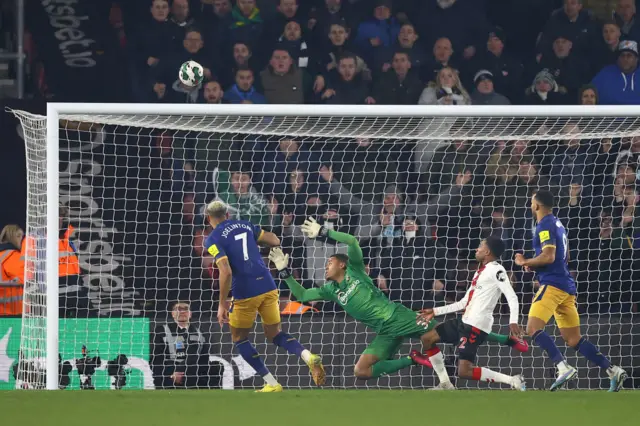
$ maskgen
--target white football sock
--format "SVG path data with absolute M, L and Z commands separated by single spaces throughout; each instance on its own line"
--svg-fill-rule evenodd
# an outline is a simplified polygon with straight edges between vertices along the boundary
M 266 374 L 268 375 L 263 376 L 263 380 L 264 380 L 266 384 L 273 386 L 279 385 L 278 384 L 278 382 L 271 373 Z
M 481 374 L 480 379 L 481 381 L 502 383 L 512 385 L 512 376 L 511 376 L 493 371 L 487 368 L 481 368 Z
M 446 370 L 444 359 L 442 352 L 438 352 L 438 353 L 434 355 L 429 357 L 429 359 L 433 366 L 433 368 L 437 375 L 441 383 L 450 383 L 450 379 Z
M 301 358 L 304 362 L 308 363 L 311 358 L 312 354 L 309 350 L 305 349 L 306 350 L 303 350 L 301 354 Z

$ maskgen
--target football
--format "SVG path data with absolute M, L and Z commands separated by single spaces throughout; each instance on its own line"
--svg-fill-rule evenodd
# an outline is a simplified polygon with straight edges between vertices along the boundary
M 204 77 L 204 70 L 201 64 L 194 61 L 187 61 L 182 64 L 179 71 L 179 78 L 182 83 L 187 86 L 191 87 L 195 87 L 199 85 L 203 81 Z

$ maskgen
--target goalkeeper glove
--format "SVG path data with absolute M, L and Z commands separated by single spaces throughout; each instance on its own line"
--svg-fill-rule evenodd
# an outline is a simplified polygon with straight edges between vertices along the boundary
M 317 223 L 313 217 L 309 217 L 301 226 L 301 229 L 304 235 L 309 239 L 313 239 L 319 236 L 322 237 L 327 237 L 329 229 Z
M 291 275 L 291 271 L 288 267 L 289 261 L 289 254 L 284 254 L 281 248 L 275 247 L 270 250 L 268 257 L 271 262 L 275 265 L 281 279 L 286 279 Z

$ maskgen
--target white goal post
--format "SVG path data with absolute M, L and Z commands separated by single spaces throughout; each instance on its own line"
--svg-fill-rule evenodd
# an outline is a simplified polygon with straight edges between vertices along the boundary
M 513 235 L 521 230 L 515 223 L 530 225 L 530 216 L 514 217 L 519 214 L 527 214 L 522 205 L 512 206 L 508 197 L 522 197 L 528 191 L 518 180 L 523 171 L 517 168 L 527 162 L 535 163 L 536 183 L 540 184 L 544 169 L 554 191 L 562 191 L 569 203 L 582 195 L 571 192 L 574 185 L 582 185 L 580 189 L 584 191 L 588 187 L 597 187 L 599 195 L 591 195 L 592 201 L 576 209 L 597 209 L 582 221 L 587 232 L 582 234 L 576 233 L 577 238 L 588 238 L 599 233 L 594 227 L 604 212 L 621 211 L 621 228 L 628 229 L 628 234 L 624 234 L 634 250 L 634 236 L 640 239 L 640 232 L 632 230 L 640 226 L 640 220 L 634 221 L 627 216 L 640 217 L 640 206 L 633 210 L 622 194 L 614 194 L 609 197 L 609 186 L 614 185 L 620 168 L 635 155 L 633 138 L 640 138 L 640 106 L 559 106 L 555 107 L 533 106 L 392 106 L 364 105 L 203 105 L 181 104 L 84 104 L 48 103 L 46 117 L 34 115 L 20 111 L 13 111 L 22 123 L 27 149 L 28 213 L 26 235 L 39 235 L 46 247 L 27 255 L 27 270 L 32 272 L 26 279 L 21 344 L 21 359 L 38 359 L 46 365 L 46 389 L 59 389 L 59 356 L 61 344 L 60 311 L 59 300 L 65 297 L 59 293 L 58 262 L 59 256 L 58 239 L 41 237 L 45 235 L 57 235 L 59 231 L 59 204 L 62 199 L 72 203 L 71 197 L 61 197 L 61 158 L 69 148 L 62 143 L 77 137 L 68 135 L 75 131 L 93 134 L 99 132 L 129 138 L 161 138 L 168 132 L 174 137 L 186 140 L 211 139 L 208 135 L 215 134 L 220 140 L 233 142 L 238 141 L 244 142 L 258 140 L 268 143 L 291 139 L 303 144 L 307 139 L 315 144 L 311 150 L 320 160 L 314 160 L 314 166 L 330 168 L 328 164 L 337 164 L 339 156 L 341 164 L 348 164 L 341 176 L 357 176 L 360 169 L 351 167 L 356 162 L 374 162 L 380 168 L 372 168 L 372 176 L 385 174 L 375 185 L 371 182 L 360 182 L 359 193 L 355 192 L 348 181 L 334 182 L 338 192 L 332 192 L 331 183 L 321 173 L 314 184 L 327 186 L 327 197 L 334 197 L 331 202 L 339 204 L 340 213 L 345 222 L 350 221 L 345 227 L 368 241 L 376 240 L 376 248 L 371 248 L 371 270 L 387 284 L 392 281 L 392 277 L 385 277 L 383 273 L 391 273 L 396 264 L 385 263 L 381 253 L 393 253 L 395 239 L 402 236 L 407 222 L 392 223 L 399 218 L 419 221 L 425 238 L 430 237 L 445 242 L 436 249 L 447 249 L 447 259 L 454 259 L 454 268 L 472 268 L 473 260 L 468 256 L 473 247 L 460 248 L 462 239 L 476 240 L 478 238 L 458 235 L 465 232 L 480 236 L 487 232 L 501 232 L 496 223 L 503 223 L 511 240 L 526 239 L 526 229 L 521 238 Z M 608 334 L 592 336 L 603 348 L 605 355 L 611 351 L 616 362 L 627 368 L 634 366 L 632 345 L 623 337 L 626 332 L 638 337 L 640 329 L 637 318 L 633 320 L 632 311 L 639 300 L 640 288 L 636 282 L 628 284 L 616 284 L 615 300 L 607 293 L 607 301 L 597 297 L 583 301 L 585 319 L 594 318 L 594 323 L 588 325 L 588 331 L 599 333 L 599 322 L 604 321 L 602 331 L 617 330 L 614 339 Z M 377 226 L 381 228 L 376 235 L 361 236 L 365 225 L 359 221 L 358 215 L 363 215 L 363 205 L 373 205 L 383 197 L 390 195 L 392 190 L 397 194 L 405 209 L 401 215 L 396 211 L 388 214 L 391 225 L 383 224 L 387 213 L 383 210 L 369 214 L 378 218 Z M 566 173 L 567 167 L 578 167 L 569 160 L 558 159 L 565 151 L 558 148 L 563 140 L 569 140 L 569 133 L 572 139 L 583 141 L 586 164 L 581 162 L 580 174 L 589 169 L 587 180 L 578 179 L 573 171 Z M 458 275 L 451 277 L 448 270 L 444 270 L 442 279 L 429 275 L 430 295 L 440 292 L 447 292 L 446 299 L 450 301 L 459 295 L 460 285 L 466 281 Z M 354 320 L 340 318 L 340 323 L 332 322 L 328 315 L 330 307 L 325 312 L 312 315 L 326 322 L 323 328 L 318 328 L 323 334 L 360 333 L 359 329 L 347 328 Z M 627 275 L 637 277 L 640 264 L 632 252 L 631 263 L 616 263 L 611 272 L 611 281 L 626 280 Z M 581 248 L 588 254 L 575 272 L 582 277 L 594 277 L 595 272 L 589 269 L 588 262 L 594 262 L 600 249 L 581 240 Z M 516 370 L 526 364 L 516 360 L 520 355 L 501 348 L 493 365 L 501 368 L 506 365 Z M 446 204 L 442 197 L 447 187 L 455 189 L 456 185 L 464 188 L 468 184 L 469 192 L 465 196 L 456 198 L 457 203 L 469 203 L 468 208 Z M 536 367 L 530 370 L 539 380 L 547 374 L 545 370 L 544 355 L 538 348 L 527 354 L 529 360 L 536 359 Z M 283 372 L 302 377 L 307 374 L 297 367 L 296 361 L 285 357 L 267 364 L 273 371 L 279 362 L 290 366 Z M 603 141 L 616 146 L 616 155 L 605 161 L 600 168 L 598 147 Z M 532 277 L 523 275 L 516 271 L 518 284 L 528 289 L 523 291 L 529 301 L 535 289 L 531 283 Z M 455 145 L 455 141 L 471 146 L 475 154 L 460 157 L 460 153 L 446 151 L 447 147 Z M 485 175 L 490 164 L 496 170 L 500 169 L 513 180 L 503 184 L 487 183 L 491 179 L 499 180 L 498 172 L 491 176 Z M 277 185 L 264 185 L 272 193 L 260 193 L 265 200 L 277 196 L 281 206 L 286 195 Z M 422 386 L 422 382 L 414 377 L 405 382 L 384 382 L 383 387 L 407 387 Z M 597 389 L 603 387 L 595 372 L 577 386 Z M 415 309 L 417 300 L 411 300 L 414 290 L 402 289 L 399 302 L 406 302 Z M 102 196 L 117 204 L 117 195 L 111 195 L 108 191 L 126 191 L 126 188 L 111 188 L 104 186 Z M 423 269 L 435 269 L 440 251 L 433 251 Z M 350 372 L 346 365 L 340 365 L 343 382 L 334 387 L 350 387 L 350 381 L 345 378 Z M 90 172 L 80 170 L 81 185 L 90 185 L 93 177 Z M 135 276 L 124 275 L 113 278 L 118 282 L 123 281 L 125 289 L 135 287 L 126 280 L 134 280 Z M 138 152 L 133 150 L 124 154 L 118 152 L 109 154 L 116 158 L 111 166 L 117 175 L 119 164 L 116 157 Z M 393 156 L 394 160 L 388 160 L 386 154 L 399 146 L 408 147 L 405 151 Z M 33 370 L 20 373 L 21 363 L 18 375 L 27 383 L 33 375 Z M 389 161 L 395 161 L 400 165 L 391 173 L 383 165 Z M 297 171 L 297 167 L 283 169 L 288 175 L 281 183 L 285 186 L 289 185 L 289 173 Z M 239 152 L 228 161 L 233 165 L 234 161 L 246 162 Z M 369 143 L 378 146 L 376 155 L 366 152 Z M 231 167 L 224 171 L 218 164 L 213 175 L 217 178 L 221 172 L 231 172 Z M 523 140 L 523 151 L 516 153 L 511 148 Z M 170 162 L 171 179 L 175 179 L 175 162 Z M 45 383 L 32 383 L 25 387 L 44 388 Z M 432 162 L 434 158 L 441 162 L 436 173 Z M 601 304 L 601 309 L 588 310 L 588 305 Z M 303 268 L 309 268 L 309 257 L 306 253 Z M 254 144 L 248 149 L 246 143 L 242 149 L 258 152 Z M 622 253 L 625 248 L 617 248 L 606 253 Z M 492 353 L 486 352 L 482 361 L 491 360 Z M 101 272 L 97 270 L 91 276 L 99 281 Z M 124 210 L 121 218 L 111 218 L 110 221 L 126 220 Z M 197 181 L 189 191 L 197 195 Z M 343 357 L 350 360 L 358 354 L 353 352 Z M 497 194 L 498 188 L 508 188 L 508 192 Z M 621 190 L 630 191 L 633 184 L 629 183 Z M 417 157 L 426 153 L 428 160 L 422 161 Z M 522 248 L 514 243 L 511 253 Z M 295 336 L 297 328 L 291 327 L 288 331 Z M 306 342 L 314 341 L 310 335 L 301 341 Z M 86 125 L 83 130 L 78 131 L 79 122 Z M 429 230 L 422 220 L 423 215 L 425 221 L 431 223 Z M 492 221 L 494 213 L 503 219 Z M 474 174 L 481 168 L 482 179 Z M 512 220 L 504 219 L 507 209 Z M 217 197 L 219 189 L 217 181 L 214 189 Z M 436 289 L 436 281 L 446 287 Z M 73 344 L 80 347 L 86 343 L 78 341 Z M 336 144 L 329 153 L 328 143 Z M 318 285 L 310 272 L 312 285 Z M 332 253 L 332 249 L 323 249 L 322 253 Z M 186 170 L 195 175 L 201 170 Z M 489 201 L 497 196 L 501 196 L 500 201 Z M 293 381 L 291 386 L 306 386 Z M 498 317 L 505 317 L 506 311 L 502 310 Z M 109 317 L 109 313 L 105 311 L 98 315 Z M 261 166 L 260 173 L 265 172 L 267 166 Z M 640 169 L 632 168 L 636 172 L 640 179 Z M 361 144 L 354 148 L 346 143 Z M 233 145 L 232 154 L 240 149 Z M 135 167 L 133 162 L 127 164 L 127 168 Z M 610 208 L 611 198 L 617 204 Z M 510 203 L 508 207 L 494 203 Z M 139 297 L 145 306 L 144 294 Z M 468 171 L 471 175 L 467 180 L 464 176 Z M 185 160 L 181 159 L 182 174 Z M 525 323 L 526 317 L 521 316 L 521 323 Z M 597 287 L 589 287 L 597 290 L 586 290 L 601 292 Z M 428 209 L 429 205 L 435 205 L 436 209 Z M 231 359 L 231 354 L 220 354 Z M 318 173 L 317 168 L 307 172 Z M 177 203 L 172 197 L 168 203 Z M 606 311 L 610 305 L 613 313 Z M 578 282 L 579 287 L 588 283 Z M 173 185 L 169 191 L 177 191 Z M 254 177 L 259 175 L 253 168 Z M 574 355 L 569 349 L 567 356 Z M 386 225 L 390 233 L 386 236 Z M 334 343 L 330 337 L 326 342 Z M 294 209 L 301 206 L 296 202 Z M 251 182 L 255 185 L 265 182 Z M 289 199 L 296 199 L 294 193 Z M 409 187 L 413 195 L 408 195 Z M 80 252 L 87 247 L 79 247 Z M 420 376 L 417 371 L 412 376 Z M 281 166 L 273 165 L 274 170 Z M 112 213 L 116 215 L 117 206 Z M 345 188 L 353 191 L 349 194 Z M 348 198 L 350 204 L 344 204 Z M 628 302 L 622 299 L 628 296 Z M 488 185 L 494 185 L 488 190 Z

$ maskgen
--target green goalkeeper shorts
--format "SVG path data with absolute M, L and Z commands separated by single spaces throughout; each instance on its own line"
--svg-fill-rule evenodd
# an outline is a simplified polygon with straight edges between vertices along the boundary
M 436 326 L 437 322 L 434 319 L 425 326 L 418 325 L 416 321 L 417 317 L 417 313 L 407 308 L 403 305 L 398 305 L 394 315 L 384 323 L 376 336 L 363 353 L 376 356 L 380 360 L 386 360 L 395 356 L 405 339 L 415 338 L 419 338 Z

